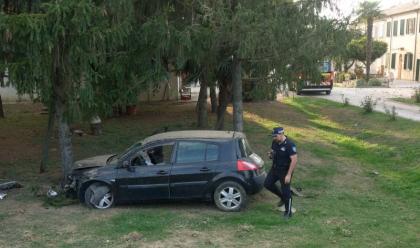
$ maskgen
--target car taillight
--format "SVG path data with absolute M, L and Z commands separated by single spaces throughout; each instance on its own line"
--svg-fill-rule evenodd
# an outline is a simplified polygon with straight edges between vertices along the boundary
M 252 163 L 242 160 L 238 160 L 237 163 L 237 170 L 240 171 L 253 171 L 258 170 L 258 166 Z

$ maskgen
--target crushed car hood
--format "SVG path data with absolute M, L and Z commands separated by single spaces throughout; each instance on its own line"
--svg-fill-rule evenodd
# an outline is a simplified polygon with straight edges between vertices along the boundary
M 97 156 L 81 160 L 75 162 L 73 168 L 74 170 L 81 169 L 91 168 L 98 167 L 106 166 L 108 158 L 114 155 L 115 154 L 109 154 L 105 155 Z

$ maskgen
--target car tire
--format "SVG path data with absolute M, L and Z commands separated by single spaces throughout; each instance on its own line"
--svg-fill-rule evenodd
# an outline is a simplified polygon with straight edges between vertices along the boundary
M 297 95 L 301 95 L 303 93 L 301 91 L 297 91 L 296 93 Z
M 242 186 L 238 183 L 231 181 L 227 181 L 220 184 L 215 190 L 213 195 L 213 199 L 216 206 L 221 210 L 227 212 L 236 212 L 242 210 L 246 206 L 247 196 L 246 192 Z
M 98 209 L 107 209 L 112 207 L 114 203 L 114 195 L 111 188 L 108 185 L 100 183 L 92 183 L 85 191 L 84 197 L 85 203 L 88 207 Z
M 331 94 L 331 90 L 327 91 L 326 90 L 326 95 L 330 95 Z

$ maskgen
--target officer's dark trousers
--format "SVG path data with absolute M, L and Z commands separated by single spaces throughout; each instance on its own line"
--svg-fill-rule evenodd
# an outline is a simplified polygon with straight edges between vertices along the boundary
M 285 167 L 283 168 L 275 168 L 277 169 L 272 168 L 269 172 L 266 178 L 264 183 L 264 187 L 276 195 L 282 200 L 285 205 L 286 211 L 287 214 L 291 214 L 291 209 L 292 203 L 291 192 L 290 183 L 286 184 L 285 181 L 285 176 L 287 175 L 289 167 Z M 276 183 L 279 179 L 281 186 L 281 190 L 276 184 Z

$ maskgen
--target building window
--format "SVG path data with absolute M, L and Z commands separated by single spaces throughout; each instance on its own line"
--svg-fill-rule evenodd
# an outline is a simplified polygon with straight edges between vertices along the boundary
M 409 18 L 411 19 L 407 19 L 406 32 L 406 34 L 414 34 L 415 32 L 415 18 Z
M 397 36 L 398 34 L 398 21 L 394 21 L 393 28 L 393 36 Z
M 386 36 L 389 37 L 391 36 L 391 22 L 387 22 L 386 27 Z
M 413 64 L 413 55 L 412 53 L 408 53 L 404 55 L 404 69 L 407 70 L 412 70 Z
M 400 34 L 401 36 L 404 35 L 405 25 L 405 19 L 401 19 L 403 20 L 400 20 Z
M 392 53 L 391 60 L 391 69 L 395 69 L 396 59 L 396 53 Z
M 413 55 L 412 53 L 408 53 L 407 60 L 408 58 L 408 61 L 407 66 L 408 70 L 412 70 L 413 68 Z

